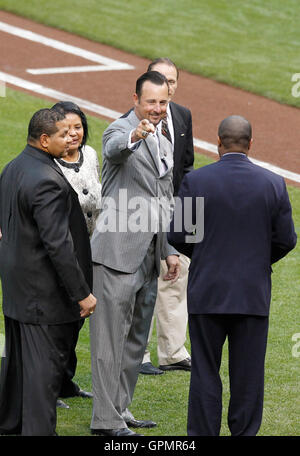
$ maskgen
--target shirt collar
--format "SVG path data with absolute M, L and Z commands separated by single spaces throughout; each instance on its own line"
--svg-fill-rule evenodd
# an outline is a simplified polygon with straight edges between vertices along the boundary
M 222 155 L 223 157 L 229 155 L 239 155 L 247 157 L 245 156 L 247 155 L 241 152 L 229 152 L 227 153 L 226 153 Z

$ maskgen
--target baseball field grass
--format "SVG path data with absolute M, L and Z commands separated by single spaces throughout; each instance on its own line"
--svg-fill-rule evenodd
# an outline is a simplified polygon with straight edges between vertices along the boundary
M 296 349 L 296 341 L 292 339 L 295 334 L 299 334 L 300 264 L 300 242 L 296 249 L 280 262 L 274 265 L 272 302 L 271 307 L 269 337 L 266 361 L 265 396 L 263 421 L 259 435 L 266 436 L 300 436 L 299 411 L 300 407 L 299 388 L 300 348 Z M 138 382 L 131 410 L 139 419 L 152 419 L 158 423 L 157 428 L 143 431 L 146 436 L 186 436 L 187 403 L 190 373 L 186 372 L 170 372 L 160 376 L 139 376 Z M 26 143 L 27 126 L 33 112 L 43 107 L 51 107 L 51 102 L 7 88 L 6 97 L 0 99 L 0 115 L 1 119 L 0 138 L 0 170 L 23 149 Z M 89 429 L 92 409 L 91 401 L 87 399 L 74 398 L 66 400 L 71 409 L 58 409 L 58 418 L 57 431 L 60 436 L 86 436 L 91 434 Z M 81 331 L 77 348 L 78 366 L 75 379 L 83 389 L 91 390 L 89 335 L 89 325 L 87 320 Z M 101 161 L 101 137 L 108 123 L 98 118 L 88 116 L 90 135 L 88 143 L 96 149 Z M 229 435 L 226 419 L 229 391 L 227 357 L 227 345 L 225 345 L 221 370 L 224 404 L 221 436 Z M 300 236 L 300 188 L 288 186 L 297 234 Z M 209 163 L 213 160 L 196 153 L 195 167 L 199 167 Z M 157 365 L 156 338 L 152 337 L 150 348 L 153 363 Z M 2 313 L 0 319 L 0 346 L 4 334 Z M 190 350 L 190 345 L 188 335 L 186 345 Z
M 300 91 L 292 92 L 296 82 L 291 80 L 294 74 L 300 73 L 299 53 L 300 37 L 299 17 L 300 13 L 300 2 L 296 0 L 230 0 L 168 0 L 162 1 L 136 0 L 84 0 L 54 0 L 50 2 L 45 0 L 0 0 L 0 8 L 73 33 L 119 48 L 150 59 L 161 56 L 167 56 L 176 62 L 179 68 L 257 93 L 284 103 L 300 107 Z

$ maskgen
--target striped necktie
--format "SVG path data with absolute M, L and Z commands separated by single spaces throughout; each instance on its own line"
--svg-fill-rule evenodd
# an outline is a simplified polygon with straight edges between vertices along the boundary
M 171 135 L 169 130 L 168 125 L 167 118 L 163 118 L 162 120 L 161 131 L 164 136 L 172 143 Z

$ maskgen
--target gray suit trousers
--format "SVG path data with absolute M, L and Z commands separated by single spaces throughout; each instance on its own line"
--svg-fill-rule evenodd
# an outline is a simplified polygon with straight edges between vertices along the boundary
M 98 301 L 95 311 L 90 318 L 90 330 L 93 392 L 93 410 L 91 424 L 91 429 L 115 429 L 127 427 L 121 414 L 131 403 L 146 345 L 156 298 L 155 285 L 157 286 L 157 274 L 155 266 L 155 243 L 153 239 L 141 265 L 135 273 L 123 273 L 94 263 L 94 293 Z

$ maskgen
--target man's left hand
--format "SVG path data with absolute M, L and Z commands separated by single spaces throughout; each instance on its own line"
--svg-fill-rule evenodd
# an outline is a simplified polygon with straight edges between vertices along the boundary
M 168 266 L 168 271 L 163 278 L 163 280 L 167 281 L 168 280 L 174 283 L 176 282 L 180 274 L 180 264 L 179 257 L 176 255 L 170 255 L 166 258 L 167 268 Z

